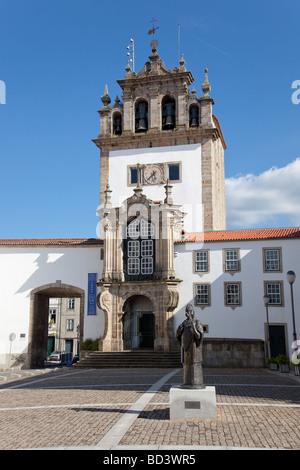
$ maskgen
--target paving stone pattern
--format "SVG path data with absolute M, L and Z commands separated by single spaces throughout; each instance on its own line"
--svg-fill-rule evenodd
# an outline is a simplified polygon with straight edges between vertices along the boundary
M 216 386 L 217 402 L 217 420 L 182 420 L 170 421 L 169 416 L 169 388 L 181 382 L 181 372 L 163 369 L 94 369 L 78 370 L 70 368 L 64 368 L 42 374 L 11 376 L 0 382 L 0 449 L 82 448 L 93 449 L 103 449 L 101 442 L 109 431 L 113 432 L 119 449 L 143 447 L 157 449 L 167 445 L 176 448 L 183 446 L 205 446 L 209 448 L 251 448 L 300 449 L 300 383 L 299 378 L 286 374 L 272 373 L 265 369 L 237 370 L 211 369 L 204 371 L 205 384 Z M 173 374 L 142 408 L 135 411 L 134 404 L 155 384 L 172 372 Z M 123 418 L 123 430 L 118 442 L 118 423 Z M 126 416 L 131 417 L 126 429 Z

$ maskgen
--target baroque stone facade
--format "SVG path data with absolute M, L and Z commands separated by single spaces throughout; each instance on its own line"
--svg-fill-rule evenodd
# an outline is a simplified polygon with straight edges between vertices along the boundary
M 105 326 L 103 338 L 99 341 L 99 350 L 106 351 L 118 351 L 123 349 L 125 304 L 130 299 L 144 297 L 151 302 L 146 309 L 147 313 L 154 316 L 153 346 L 155 350 L 167 351 L 176 349 L 174 333 L 173 313 L 178 304 L 179 295 L 177 287 L 181 280 L 176 279 L 174 265 L 174 242 L 181 239 L 181 232 L 183 215 L 178 206 L 173 205 L 170 192 L 171 186 L 165 185 L 166 197 L 163 204 L 157 204 L 145 197 L 140 187 L 134 188 L 134 195 L 123 203 L 122 207 L 114 208 L 110 201 L 111 190 L 107 187 L 105 194 L 105 203 L 99 211 L 104 245 L 103 276 L 101 280 L 97 285 L 102 289 L 97 298 L 98 307 L 103 310 L 105 317 Z M 146 256 L 139 261 L 137 253 L 132 259 L 142 264 L 132 273 L 133 281 L 127 276 L 126 265 L 126 244 L 129 237 L 129 243 L 137 244 L 141 243 L 141 251 L 144 243 L 148 243 Z M 129 232 L 131 222 L 136 223 L 138 231 L 136 236 Z M 143 263 L 145 259 L 148 263 L 143 273 Z M 143 310 L 139 310 L 139 315 L 143 317 Z M 148 229 L 143 232 L 143 224 Z
M 202 228 L 206 231 L 225 229 L 225 201 L 224 150 L 226 146 L 218 120 L 212 113 L 213 99 L 209 94 L 211 89 L 206 70 L 204 82 L 202 86 L 203 96 L 197 97 L 194 89 L 188 89 L 195 79 L 187 69 L 182 56 L 179 66 L 171 70 L 167 68 L 154 47 L 148 61 L 139 73 L 132 72 L 128 64 L 124 79 L 117 81 L 122 90 L 123 104 L 117 97 L 112 107 L 107 86 L 101 98 L 103 105 L 99 112 L 101 120 L 101 132 L 94 142 L 101 151 L 100 166 L 100 238 L 104 240 L 103 277 L 97 285 L 102 289 L 96 301 L 105 314 L 105 327 L 103 336 L 99 343 L 99 351 L 118 351 L 128 348 L 151 346 L 156 350 L 167 351 L 178 349 L 174 334 L 174 313 L 179 301 L 178 285 L 183 281 L 176 277 L 174 266 L 174 242 L 182 239 L 184 231 L 183 222 L 184 215 L 179 206 L 173 203 L 168 173 L 170 164 L 166 159 L 158 160 L 166 148 L 172 156 L 176 149 L 180 160 L 180 149 L 190 149 L 193 145 L 200 149 L 199 158 L 194 156 L 199 170 L 195 171 L 189 162 L 177 162 L 180 167 L 176 182 L 181 184 L 182 195 L 194 185 L 203 188 L 199 200 L 193 200 L 188 203 L 202 205 Z M 120 182 L 113 173 L 111 163 L 116 152 L 126 159 L 127 164 L 121 177 L 126 180 L 126 186 L 133 188 L 134 194 L 117 207 L 112 207 L 111 192 L 120 191 Z M 147 193 L 147 183 L 158 186 L 154 201 L 144 196 L 142 185 Z M 130 155 L 140 149 L 144 152 L 145 158 L 134 165 Z M 147 149 L 157 149 L 156 161 L 147 162 Z M 161 201 L 161 183 L 166 183 L 164 187 L 166 192 L 165 201 Z M 151 233 L 142 234 L 143 226 L 147 226 Z M 131 180 L 131 169 L 135 170 L 136 180 Z M 136 237 L 134 230 L 138 230 Z
M 101 122 L 101 133 L 93 141 L 101 151 L 100 166 L 100 203 L 104 203 L 104 192 L 109 181 L 110 151 L 164 147 L 186 145 L 200 143 L 202 147 L 202 196 L 203 212 L 204 231 L 221 230 L 226 229 L 224 159 L 224 152 L 226 146 L 218 119 L 212 114 L 213 98 L 209 95 L 211 88 L 209 83 L 206 68 L 204 82 L 202 86 L 203 96 L 197 97 L 194 87 L 190 93 L 189 87 L 194 81 L 192 74 L 186 70 L 184 59 L 180 60 L 180 67 L 176 67 L 172 70 L 167 68 L 155 49 L 154 49 L 143 69 L 137 74 L 126 68 L 127 72 L 124 79 L 117 81 L 123 92 L 122 96 L 123 105 L 117 96 L 114 106 L 110 106 L 111 101 L 106 87 L 102 100 L 104 106 L 99 111 Z M 147 122 L 142 124 L 147 126 L 139 129 L 137 121 L 138 106 L 141 101 L 147 104 Z M 163 124 L 164 102 L 167 98 L 175 107 L 170 111 L 173 121 L 169 126 Z M 192 118 L 194 109 L 197 117 Z M 116 115 L 119 128 L 116 129 Z

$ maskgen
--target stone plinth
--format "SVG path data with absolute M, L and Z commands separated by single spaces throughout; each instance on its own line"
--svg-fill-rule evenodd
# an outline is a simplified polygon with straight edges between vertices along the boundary
M 215 387 L 208 386 L 201 388 L 186 388 L 179 386 L 175 386 L 170 389 L 170 419 L 216 419 L 216 396 Z

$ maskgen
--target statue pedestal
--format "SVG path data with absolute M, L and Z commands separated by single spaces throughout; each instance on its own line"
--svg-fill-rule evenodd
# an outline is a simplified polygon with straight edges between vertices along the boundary
M 216 419 L 216 396 L 215 387 L 211 386 L 207 386 L 202 388 L 186 388 L 179 386 L 175 386 L 170 389 L 170 419 Z

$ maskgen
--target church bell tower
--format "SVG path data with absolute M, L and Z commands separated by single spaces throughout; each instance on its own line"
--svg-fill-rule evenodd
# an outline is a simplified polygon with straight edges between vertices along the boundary
M 117 96 L 112 107 L 107 85 L 101 98 L 103 105 L 99 111 L 101 122 L 101 132 L 94 142 L 101 151 L 100 162 L 100 207 L 99 212 L 101 232 L 100 236 L 104 241 L 104 265 L 102 278 L 98 284 L 101 289 L 97 302 L 105 317 L 105 332 L 99 343 L 99 350 L 112 351 L 149 347 L 159 351 L 171 351 L 177 348 L 174 332 L 174 317 L 179 298 L 179 284 L 183 281 L 177 278 L 174 268 L 174 241 L 184 240 L 184 232 L 199 232 L 225 229 L 225 200 L 224 155 L 225 143 L 218 120 L 212 113 L 213 99 L 209 94 L 211 89 L 206 68 L 202 88 L 203 96 L 197 98 L 195 89 L 189 90 L 195 78 L 186 70 L 184 57 L 172 71 L 166 67 L 156 49 L 157 41 L 152 42 L 152 52 L 140 73 L 135 73 L 127 63 L 125 78 L 117 81 L 122 90 L 122 103 Z
M 148 61 L 139 73 L 134 73 L 128 63 L 124 79 L 117 81 L 122 90 L 122 103 L 117 96 L 112 107 L 107 85 L 101 98 L 103 105 L 99 111 L 101 122 L 101 133 L 93 141 L 101 151 L 100 166 L 100 203 L 104 203 L 104 192 L 108 183 L 114 192 L 113 204 L 119 205 L 130 193 L 137 181 L 137 164 L 140 164 L 140 182 L 146 193 L 155 201 L 159 198 L 158 188 L 166 183 L 168 179 L 173 186 L 173 197 L 176 204 L 182 205 L 185 213 L 187 213 L 185 231 L 190 232 L 221 230 L 226 229 L 224 160 L 224 152 L 226 146 L 218 119 L 212 113 L 214 101 L 210 94 L 211 89 L 206 68 L 202 87 L 203 95 L 198 97 L 194 88 L 190 89 L 194 79 L 191 72 L 187 71 L 184 58 L 171 70 L 167 68 L 154 47 Z

